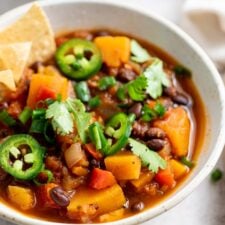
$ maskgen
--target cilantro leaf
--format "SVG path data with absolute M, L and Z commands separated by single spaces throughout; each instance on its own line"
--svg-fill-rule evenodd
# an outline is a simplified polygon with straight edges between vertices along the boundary
M 74 99 L 68 98 L 65 103 L 69 111 L 70 112 L 72 113 L 77 130 L 80 138 L 83 143 L 87 142 L 86 141 L 86 131 L 89 125 L 91 118 L 91 117 L 90 113 L 85 112 L 85 107 L 83 103 L 79 100 L 78 99 Z
M 147 86 L 147 82 L 146 77 L 142 76 L 144 75 L 139 75 L 141 76 L 138 76 L 135 80 L 131 81 L 127 84 L 127 90 L 129 95 L 132 100 L 137 101 L 143 101 L 145 97 L 145 90 Z
M 68 134 L 73 131 L 73 120 L 65 104 L 66 103 L 56 101 L 50 105 L 46 111 L 45 119 L 51 119 L 51 123 L 54 131 L 58 134 L 64 135 Z
M 154 109 L 150 108 L 149 106 L 145 104 L 142 109 L 142 115 L 141 117 L 143 121 L 148 122 L 156 118 L 157 116 L 157 115 Z
M 159 168 L 164 169 L 166 168 L 167 164 L 167 162 L 157 153 L 151 150 L 145 145 L 131 138 L 129 138 L 128 141 L 131 147 L 131 151 L 141 159 L 143 165 L 149 167 L 147 168 L 153 172 L 153 173 L 157 173 L 159 169 Z
M 139 63 L 143 63 L 150 59 L 151 57 L 146 49 L 143 48 L 136 40 L 132 39 L 131 42 L 131 52 L 133 56 L 131 56 L 131 60 Z
M 166 87 L 170 86 L 170 82 L 165 73 L 163 69 L 163 63 L 160 59 L 156 58 L 155 57 L 151 65 L 145 70 L 143 74 L 147 79 L 147 88 L 146 90 L 149 95 L 154 99 L 155 99 L 161 96 L 163 91 L 162 86 L 166 86 Z
M 142 109 L 142 117 L 141 117 L 143 121 L 148 122 L 152 120 L 158 118 L 156 117 L 161 117 L 165 114 L 166 110 L 166 109 L 160 102 L 156 102 L 155 106 L 152 108 L 149 107 L 149 105 L 145 104 Z

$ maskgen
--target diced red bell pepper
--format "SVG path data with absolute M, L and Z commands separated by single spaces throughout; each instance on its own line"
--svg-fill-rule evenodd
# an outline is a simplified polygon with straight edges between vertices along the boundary
M 173 188 L 175 186 L 176 182 L 174 178 L 174 175 L 169 167 L 164 170 L 161 170 L 156 174 L 154 178 L 156 182 L 157 182 L 162 186 L 168 186 L 169 188 Z
M 111 172 L 97 168 L 94 168 L 92 171 L 89 183 L 89 186 L 94 189 L 100 190 L 105 188 L 110 187 L 117 183 L 115 178 L 113 174 Z
M 93 157 L 98 160 L 99 160 L 103 157 L 101 153 L 97 150 L 96 150 L 95 146 L 91 143 L 86 144 L 84 145 L 84 149 Z
M 54 91 L 47 87 L 41 87 L 38 92 L 36 98 L 36 102 L 37 102 L 48 99 L 56 99 L 57 96 L 55 91 Z
M 50 190 L 53 188 L 58 186 L 57 184 L 53 183 L 47 183 L 49 184 L 42 185 L 38 187 L 37 188 L 37 199 L 38 203 L 41 207 L 48 208 L 54 208 L 56 209 L 61 207 L 58 205 L 51 199 L 50 194 Z

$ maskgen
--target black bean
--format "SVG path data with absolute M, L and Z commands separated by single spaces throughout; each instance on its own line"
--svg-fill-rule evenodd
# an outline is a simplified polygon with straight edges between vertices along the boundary
M 187 105 L 189 104 L 189 100 L 188 99 L 185 95 L 181 93 L 177 93 L 176 95 L 172 97 L 173 102 L 178 103 L 176 104 Z
M 100 168 L 101 164 L 101 162 L 95 159 L 92 159 L 90 162 L 91 169 L 92 168 Z
M 173 86 L 168 87 L 164 88 L 164 92 L 167 96 L 172 97 L 176 95 L 177 91 L 175 87 Z
M 149 124 L 135 121 L 132 128 L 132 134 L 134 137 L 138 137 L 142 139 L 144 138 L 146 133 L 149 129 Z
M 147 146 L 152 150 L 158 151 L 162 149 L 165 145 L 165 141 L 161 139 L 152 139 L 148 141 L 147 142 Z
M 123 82 L 127 82 L 135 79 L 136 75 L 136 74 L 133 70 L 126 68 L 120 68 L 118 74 L 117 78 L 119 78 L 117 79 Z
M 144 208 L 145 207 L 143 202 L 141 201 L 139 202 L 135 202 L 137 203 L 132 204 L 131 209 L 132 211 L 137 212 L 142 211 Z
M 138 118 L 141 116 L 142 108 L 142 104 L 140 103 L 135 103 L 128 111 L 129 113 L 133 113 L 137 116 L 135 117 Z
M 67 207 L 70 203 L 70 202 L 69 198 L 64 190 L 60 187 L 55 187 L 51 189 L 50 192 L 50 196 L 53 201 L 58 205 L 62 207 Z
M 149 128 L 146 132 L 146 138 L 151 138 L 149 139 L 155 138 L 164 139 L 166 136 L 165 132 L 161 129 L 160 128 L 152 127 L 153 128 Z

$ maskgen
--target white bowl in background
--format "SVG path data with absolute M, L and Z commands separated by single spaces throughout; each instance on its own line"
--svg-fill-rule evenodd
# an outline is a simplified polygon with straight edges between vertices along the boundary
M 223 149 L 225 141 L 225 92 L 222 80 L 213 64 L 201 48 L 186 34 L 176 26 L 148 10 L 133 5 L 127 0 L 123 1 L 103 0 L 47 0 L 39 2 L 48 16 L 55 32 L 75 29 L 80 28 L 108 28 L 118 30 L 139 37 L 156 45 L 174 57 L 180 62 L 188 67 L 192 70 L 193 74 L 192 78 L 203 101 L 207 112 L 207 121 L 204 141 L 197 165 L 192 173 L 178 189 L 166 199 L 152 208 L 134 216 L 114 222 L 106 223 L 109 225 L 126 225 L 139 224 L 152 218 L 166 211 L 180 202 L 197 187 L 200 183 L 210 172 L 215 165 Z M 0 217 L 18 224 L 37 225 L 62 225 L 62 223 L 49 222 L 29 217 L 10 208 L 0 203 Z M 28 10 L 32 3 L 14 9 L 0 17 L 0 29 L 11 23 Z

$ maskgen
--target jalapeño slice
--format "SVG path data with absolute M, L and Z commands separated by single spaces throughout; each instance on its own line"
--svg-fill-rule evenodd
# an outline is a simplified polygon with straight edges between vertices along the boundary
M 57 49 L 55 57 L 56 58 L 56 62 L 59 68 L 62 72 L 64 74 L 72 79 L 77 80 L 84 80 L 96 73 L 100 70 L 102 63 L 102 59 L 100 50 L 99 50 L 95 44 L 89 41 L 81 39 L 70 39 L 70 40 L 64 43 Z
M 15 178 L 23 180 L 30 180 L 36 177 L 41 170 L 43 165 L 44 149 L 39 144 L 32 136 L 23 134 L 13 135 L 8 138 L 1 144 L 0 149 L 0 165 L 2 168 L 4 170 Z

